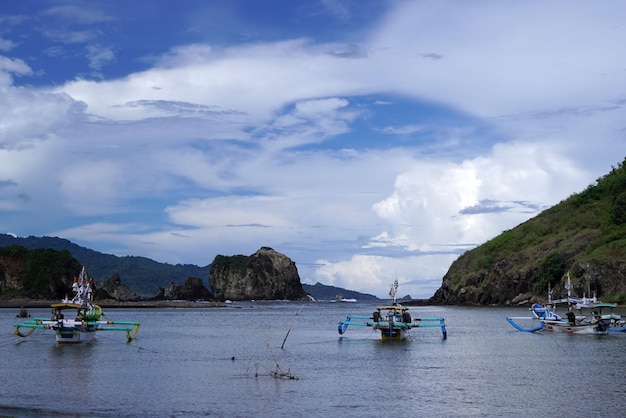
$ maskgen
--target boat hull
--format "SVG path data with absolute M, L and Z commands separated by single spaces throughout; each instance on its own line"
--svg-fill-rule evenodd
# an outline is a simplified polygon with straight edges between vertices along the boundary
M 598 322 L 585 324 L 573 324 L 567 321 L 561 320 L 553 320 L 555 321 L 528 317 L 506 317 L 506 320 L 517 329 L 524 332 L 550 331 L 574 334 L 606 335 L 610 332 L 622 332 L 622 329 L 613 328 L 609 320 L 602 320 Z M 526 328 L 514 321 L 519 319 L 539 321 L 539 325 Z
M 403 329 L 391 328 L 385 327 L 387 328 L 380 328 L 381 335 L 381 339 L 384 341 L 397 341 L 405 339 L 406 335 L 406 334 Z
M 561 321 L 562 322 L 552 321 L 543 321 L 546 330 L 574 334 L 604 335 L 608 335 L 609 331 L 610 325 L 603 322 L 599 322 L 591 324 L 576 324 L 576 325 Z
M 83 329 L 77 329 L 73 327 L 60 327 L 55 329 L 56 341 L 59 344 L 78 344 L 88 342 L 93 340 L 95 336 L 95 329 L 91 330 Z

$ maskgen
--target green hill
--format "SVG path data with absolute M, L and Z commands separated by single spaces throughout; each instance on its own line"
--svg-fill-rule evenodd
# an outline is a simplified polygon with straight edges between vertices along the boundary
M 201 278 L 208 288 L 209 266 L 201 267 L 188 264 L 179 264 L 175 265 L 164 263 L 160 263 L 144 257 L 130 256 L 119 257 L 109 254 L 105 254 L 79 246 L 65 239 L 54 237 L 36 237 L 32 236 L 24 238 L 14 237 L 10 235 L 0 234 L 0 247 L 18 245 L 31 250 L 48 248 L 59 251 L 67 251 L 81 263 L 85 266 L 89 274 L 95 277 L 97 281 L 105 281 L 110 277 L 117 274 L 122 278 L 123 283 L 139 295 L 148 297 L 155 296 L 159 287 L 165 288 L 171 283 L 182 283 L 189 277 Z
M 22 246 L 14 245 L 0 248 L 0 299 L 20 298 L 25 297 L 35 299 L 57 299 L 71 293 L 72 278 L 77 276 L 82 268 L 79 262 L 66 250 L 61 251 L 45 248 L 29 250 Z
M 548 282 L 555 288 L 555 295 L 564 294 L 562 277 L 570 270 L 575 293 L 579 296 L 595 294 L 604 301 L 626 303 L 626 158 L 624 161 L 582 192 L 572 196 L 524 223 L 465 253 L 452 264 L 443 279 L 442 286 L 431 299 L 432 303 L 453 304 L 503 304 L 524 302 L 534 297 L 545 298 Z

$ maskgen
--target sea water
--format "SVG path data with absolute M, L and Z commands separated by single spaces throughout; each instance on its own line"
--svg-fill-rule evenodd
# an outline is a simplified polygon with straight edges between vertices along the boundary
M 602 336 L 518 332 L 505 321 L 504 317 L 527 315 L 527 308 L 411 307 L 412 318 L 440 316 L 445 318 L 448 338 L 444 339 L 439 328 L 412 329 L 406 341 L 380 341 L 379 333 L 370 328 L 350 326 L 343 336 L 337 333 L 337 324 L 349 314 L 372 314 L 376 304 L 364 303 L 237 302 L 223 308 L 105 309 L 108 320 L 141 320 L 138 337 L 127 344 L 124 333 L 100 332 L 94 341 L 83 345 L 57 345 L 52 332 L 37 331 L 25 339 L 14 335 L 12 324 L 20 321 L 14 309 L 0 309 L 0 415 L 21 416 L 255 417 L 496 416 L 623 416 L 626 403 L 626 334 Z M 30 309 L 32 316 L 47 316 L 48 309 Z

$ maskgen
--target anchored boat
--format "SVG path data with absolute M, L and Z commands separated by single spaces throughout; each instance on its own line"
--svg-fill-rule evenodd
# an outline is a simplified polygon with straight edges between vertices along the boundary
M 344 298 L 343 295 L 339 294 L 337 295 L 336 295 L 335 299 L 331 300 L 331 302 L 337 302 L 352 303 L 356 303 L 358 299 L 354 298 Z
M 595 296 L 591 298 L 576 298 L 571 296 L 571 280 L 568 271 L 567 276 L 567 282 L 565 287 L 568 291 L 567 298 L 552 300 L 552 288 L 548 286 L 548 299 L 545 306 L 536 303 L 532 305 L 530 309 L 532 316 L 528 317 L 506 317 L 507 322 L 520 331 L 525 332 L 535 332 L 544 330 L 564 332 L 574 334 L 606 335 L 612 332 L 626 332 L 626 321 L 622 320 L 621 315 L 613 313 L 612 309 L 617 308 L 617 304 L 599 302 Z M 564 317 L 556 313 L 557 304 L 567 304 L 568 309 Z M 518 321 L 529 321 L 534 323 L 529 327 L 522 326 Z M 609 313 L 602 312 L 608 309 Z
M 86 342 L 93 339 L 97 331 L 110 331 L 125 332 L 128 342 L 134 338 L 140 325 L 140 321 L 103 321 L 104 314 L 100 306 L 93 303 L 93 280 L 87 276 L 84 266 L 77 281 L 75 277 L 72 288 L 75 294 L 71 300 L 66 298 L 59 303 L 51 303 L 52 313 L 51 318 L 33 318 L 22 323 L 14 324 L 15 334 L 21 337 L 26 337 L 32 334 L 36 329 L 51 330 L 55 332 L 57 344 L 73 344 Z
M 444 318 L 411 318 L 408 308 L 401 305 L 396 302 L 396 298 L 398 283 L 396 279 L 390 291 L 390 296 L 392 296 L 392 305 L 378 306 L 371 316 L 355 315 L 348 315 L 344 321 L 339 322 L 338 327 L 339 334 L 344 334 L 349 325 L 372 327 L 375 330 L 379 330 L 383 341 L 388 340 L 401 340 L 405 338 L 410 330 L 414 328 L 440 327 L 444 338 L 447 339 L 447 332 L 445 326 Z

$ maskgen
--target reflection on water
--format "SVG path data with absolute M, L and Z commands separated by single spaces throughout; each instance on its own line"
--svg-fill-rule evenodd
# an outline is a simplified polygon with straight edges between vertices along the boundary
M 136 339 L 128 344 L 123 336 L 99 333 L 93 342 L 82 345 L 57 345 L 52 333 L 37 332 L 24 340 L 12 334 L 15 310 L 0 309 L 0 350 L 5 361 L 0 363 L 3 380 L 0 414 L 32 416 L 33 408 L 40 414 L 84 414 L 92 416 L 307 416 L 377 416 L 393 414 L 412 416 L 436 416 L 587 415 L 621 416 L 617 407 L 626 393 L 624 350 L 626 335 L 611 335 L 604 337 L 522 333 L 513 329 L 503 318 L 523 312 L 498 308 L 412 307 L 413 316 L 443 316 L 447 322 L 448 338 L 444 340 L 438 328 L 413 329 L 405 342 L 381 342 L 379 333 L 368 328 L 350 327 L 344 335 L 337 334 L 337 323 L 348 314 L 366 314 L 375 308 L 371 304 L 277 303 L 241 303 L 224 309 L 109 309 L 107 319 L 129 318 L 143 322 Z M 277 379 L 269 374 L 277 369 L 296 379 Z

